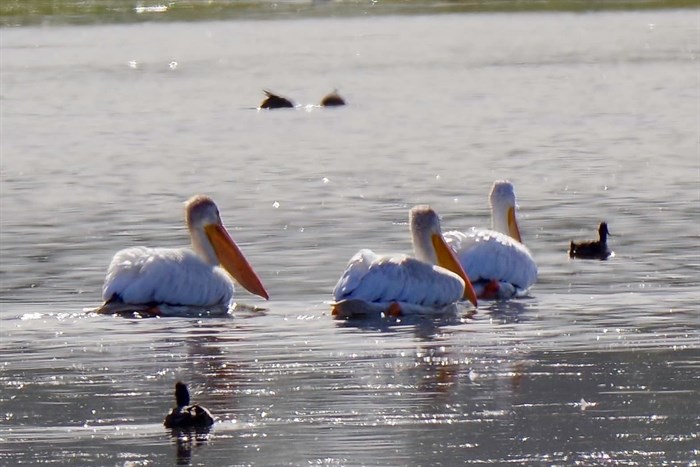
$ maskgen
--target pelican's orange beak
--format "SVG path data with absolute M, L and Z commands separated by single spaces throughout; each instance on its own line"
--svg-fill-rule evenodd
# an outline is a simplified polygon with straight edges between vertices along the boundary
M 510 236 L 522 244 L 522 241 L 517 221 L 514 207 L 510 207 L 507 213 L 507 217 L 508 225 Z
M 449 247 L 441 234 L 432 234 L 431 239 L 436 255 L 438 265 L 447 269 L 457 274 L 464 281 L 465 287 L 463 298 L 469 300 L 477 308 L 477 298 L 472 285 L 466 273 L 462 267 L 454 251 Z
M 261 281 L 236 244 L 222 225 L 216 224 L 211 224 L 204 227 L 205 232 L 222 266 L 240 285 L 253 294 L 263 297 L 267 300 L 269 296 Z

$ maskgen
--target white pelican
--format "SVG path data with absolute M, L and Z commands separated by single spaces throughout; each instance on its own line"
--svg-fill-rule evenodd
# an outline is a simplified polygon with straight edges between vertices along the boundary
M 495 181 L 490 194 L 490 201 L 492 216 L 492 229 L 472 228 L 466 232 L 450 231 L 445 233 L 446 242 L 456 252 L 461 264 L 472 282 L 479 297 L 504 299 L 524 295 L 535 282 L 538 274 L 537 266 L 528 248 L 522 244 L 520 232 L 515 214 L 516 200 L 513 185 L 508 181 Z
M 191 248 L 160 248 L 132 247 L 117 252 L 111 261 L 103 287 L 103 298 L 105 302 L 98 312 L 105 313 L 123 313 L 144 312 L 155 316 L 182 307 L 223 307 L 227 310 L 233 305 L 234 285 L 231 276 L 241 285 L 252 293 L 268 299 L 268 294 L 258 277 L 222 224 L 217 206 L 211 198 L 198 194 L 186 202 L 186 219 L 191 239 Z
M 410 209 L 409 220 L 415 258 L 404 255 L 382 256 L 364 248 L 352 257 L 333 291 L 334 302 L 331 313 L 338 318 L 380 312 L 395 316 L 405 313 L 433 313 L 443 311 L 465 297 L 476 307 L 476 296 L 469 280 L 452 250 L 448 247 L 443 238 L 437 213 L 428 206 L 418 206 Z

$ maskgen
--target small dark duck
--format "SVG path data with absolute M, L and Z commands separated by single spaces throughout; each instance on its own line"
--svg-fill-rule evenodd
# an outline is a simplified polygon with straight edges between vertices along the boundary
M 207 409 L 196 404 L 190 406 L 190 395 L 187 386 L 181 382 L 176 382 L 175 389 L 176 407 L 172 409 L 171 413 L 167 415 L 164 421 L 165 428 L 175 428 L 186 429 L 207 428 L 214 424 L 214 420 L 210 413 Z
M 267 109 L 290 108 L 294 108 L 294 104 L 290 100 L 286 98 L 276 94 L 268 90 L 264 90 L 266 97 L 264 101 L 260 105 L 259 109 Z
M 612 253 L 607 246 L 607 236 L 612 234 L 609 233 L 607 223 L 603 222 L 599 226 L 599 241 L 583 241 L 579 242 L 571 241 L 569 251 L 569 258 L 606 260 Z
M 345 101 L 338 93 L 336 89 L 334 91 L 325 96 L 322 100 L 320 104 L 323 107 L 329 107 L 342 106 L 347 105 Z

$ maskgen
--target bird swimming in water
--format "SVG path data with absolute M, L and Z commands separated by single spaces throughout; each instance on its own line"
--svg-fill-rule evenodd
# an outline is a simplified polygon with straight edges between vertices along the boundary
M 132 247 L 117 252 L 111 261 L 103 287 L 103 298 L 105 302 L 96 312 L 102 314 L 118 314 L 141 313 L 154 316 L 178 315 L 182 308 L 230 309 L 234 302 L 234 279 L 242 286 L 252 293 L 268 299 L 268 294 L 259 278 L 223 225 L 218 208 L 210 196 L 198 195 L 189 199 L 186 204 L 186 219 L 191 241 L 191 248 L 160 248 Z
M 445 240 L 455 252 L 474 287 L 478 298 L 493 299 L 506 299 L 526 295 L 529 288 L 537 281 L 538 271 L 536 263 L 528 248 L 523 244 L 516 216 L 516 199 L 513 183 L 503 180 L 496 180 L 493 185 L 489 198 L 492 225 L 491 229 L 473 227 L 466 231 L 449 231 L 444 234 Z
M 292 108 L 294 108 L 294 105 L 292 101 L 286 98 L 276 94 L 268 90 L 263 90 L 266 96 L 265 100 L 260 104 L 259 108 L 262 109 Z
M 187 386 L 183 383 L 178 381 L 175 386 L 176 407 L 172 409 L 171 413 L 167 415 L 164 421 L 165 428 L 181 428 L 185 429 L 202 428 L 207 428 L 214 424 L 214 420 L 210 412 L 205 408 L 196 404 L 190 405 L 190 395 Z
M 326 95 L 322 100 L 320 104 L 323 107 L 327 107 L 342 106 L 347 105 L 345 101 L 338 93 L 336 89 L 334 91 Z
M 569 258 L 590 259 L 606 260 L 612 253 L 607 246 L 607 236 L 610 235 L 606 221 L 599 225 L 598 234 L 599 232 L 599 241 L 582 241 L 578 242 L 570 241 Z
M 443 239 L 438 214 L 428 206 L 416 206 L 409 211 L 409 223 L 415 257 L 403 255 L 379 255 L 368 249 L 362 249 L 351 258 L 333 292 L 332 315 L 338 318 L 348 318 L 382 313 L 395 317 L 407 314 L 431 314 L 454 308 L 455 303 L 467 298 L 476 308 L 477 302 L 472 285 L 454 253 Z

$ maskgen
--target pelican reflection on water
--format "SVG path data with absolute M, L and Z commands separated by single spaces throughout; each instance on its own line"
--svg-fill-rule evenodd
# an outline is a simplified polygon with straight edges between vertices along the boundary
M 383 313 L 396 316 L 406 313 L 434 313 L 451 306 L 463 299 L 467 299 L 476 307 L 477 301 L 472 285 L 452 250 L 448 247 L 443 238 L 437 213 L 428 206 L 416 206 L 409 211 L 409 222 L 415 257 L 404 255 L 379 255 L 368 249 L 362 249 L 351 258 L 335 287 L 333 294 L 332 314 L 337 317 L 351 317 L 359 315 Z
M 457 231 L 449 231 L 444 234 L 448 244 L 455 251 L 460 262 L 473 284 L 479 298 L 493 299 L 505 299 L 526 294 L 528 289 L 536 282 L 538 273 L 537 265 L 528 248 L 523 244 L 515 212 L 516 206 L 516 198 L 512 183 L 508 181 L 496 181 L 491 189 L 490 197 L 492 229 L 473 227 L 465 232 Z
M 122 250 L 115 254 L 109 266 L 103 287 L 103 299 L 105 303 L 97 311 L 105 314 L 142 313 L 159 316 L 175 313 L 181 308 L 200 307 L 219 307 L 226 310 L 233 306 L 234 290 L 234 279 L 249 292 L 267 299 L 269 295 L 259 278 L 223 225 L 217 206 L 211 198 L 198 194 L 186 202 L 186 219 L 191 241 L 191 248 L 163 248 L 133 247 Z

